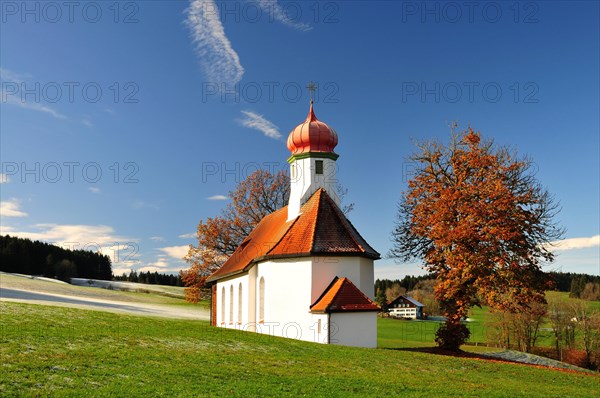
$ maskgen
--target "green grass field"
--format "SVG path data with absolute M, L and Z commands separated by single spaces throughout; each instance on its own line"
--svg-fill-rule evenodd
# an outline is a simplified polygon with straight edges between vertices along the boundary
M 434 345 L 433 339 L 439 322 L 435 321 L 402 321 L 390 319 L 380 319 L 379 328 L 379 340 L 380 346 L 389 347 L 395 347 L 398 343 L 411 346 Z M 489 308 L 485 306 L 483 308 L 475 307 L 470 310 L 469 318 L 470 320 L 467 325 L 471 332 L 468 343 L 493 343 L 494 329 L 489 323 L 492 319 L 492 315 Z M 542 347 L 554 347 L 554 339 L 550 324 L 547 320 L 541 327 L 539 333 L 536 345 Z M 583 300 L 569 298 L 569 293 L 563 292 L 548 291 L 546 294 L 547 299 L 557 299 L 570 302 L 578 302 Z M 600 310 L 600 301 L 586 301 L 587 305 L 592 309 Z M 576 336 L 578 343 L 580 338 Z M 399 341 L 397 336 L 401 336 Z
M 320 345 L 284 339 L 212 328 L 205 322 L 129 316 L 102 312 L 56 307 L 0 302 L 1 331 L 0 336 L 0 396 L 231 396 L 250 397 L 257 396 L 360 397 L 383 396 L 475 396 L 498 397 L 530 396 L 551 397 L 597 397 L 600 376 L 467 358 L 459 358 L 409 351 L 411 347 L 420 346 L 413 337 L 394 336 L 393 323 L 380 322 L 380 343 L 385 349 L 365 349 Z

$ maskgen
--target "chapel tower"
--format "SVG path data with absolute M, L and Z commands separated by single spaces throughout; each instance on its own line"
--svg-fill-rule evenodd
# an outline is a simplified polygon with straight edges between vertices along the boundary
M 311 99 L 309 112 L 305 121 L 294 128 L 288 137 L 287 146 L 291 153 L 289 158 L 291 186 L 288 209 L 288 220 L 296 218 L 299 214 L 302 206 L 318 189 L 323 188 L 339 207 L 340 200 L 336 192 L 337 181 L 336 172 L 336 161 L 339 155 L 335 153 L 334 149 L 338 143 L 338 136 L 334 129 L 317 119 L 313 109 L 313 103 Z

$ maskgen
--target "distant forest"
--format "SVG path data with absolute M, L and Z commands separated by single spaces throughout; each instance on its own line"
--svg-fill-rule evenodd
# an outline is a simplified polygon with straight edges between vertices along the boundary
M 112 276 L 111 260 L 108 256 L 90 251 L 65 249 L 48 243 L 15 237 L 7 236 L 0 236 L 0 270 L 5 272 L 44 276 L 70 282 L 70 278 L 81 278 L 111 280 Z
M 406 276 L 402 279 L 391 280 L 389 279 L 377 279 L 375 282 L 375 292 L 380 290 L 385 292 L 387 289 L 392 288 L 395 284 L 407 291 L 411 291 L 414 289 L 418 282 L 433 279 L 436 277 L 432 274 L 426 274 L 428 275 L 416 276 Z
M 155 272 L 152 273 L 148 271 L 146 272 L 142 272 L 130 271 L 130 274 L 124 273 L 120 276 L 114 276 L 113 280 L 117 281 L 138 282 L 136 283 L 154 284 L 176 286 L 183 286 L 183 283 L 179 274 L 174 275 L 172 274 L 162 274 Z
M 0 237 L 0 271 L 48 277 L 70 282 L 70 278 L 80 278 L 104 280 L 115 280 L 164 285 L 182 286 L 180 275 L 174 275 L 132 271 L 129 275 L 124 275 L 113 278 L 110 256 L 84 250 L 70 250 L 48 243 L 6 235 Z

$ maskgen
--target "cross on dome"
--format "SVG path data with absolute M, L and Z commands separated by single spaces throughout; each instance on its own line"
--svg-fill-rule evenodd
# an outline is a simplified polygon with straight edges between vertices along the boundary
M 310 81 L 307 86 L 306 88 L 308 89 L 310 98 L 310 103 L 313 104 L 314 94 L 317 88 L 317 86 L 314 82 Z

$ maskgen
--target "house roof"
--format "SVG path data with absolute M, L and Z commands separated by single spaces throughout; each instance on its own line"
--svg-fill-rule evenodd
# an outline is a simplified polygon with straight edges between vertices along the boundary
M 407 296 L 405 296 L 406 300 L 407 300 L 413 304 L 419 307 L 419 306 L 421 307 L 425 306 L 423 304 L 411 297 Z
M 335 277 L 329 286 L 310 308 L 311 312 L 327 313 L 334 312 L 378 311 L 380 310 L 380 307 L 370 299 L 361 291 L 347 278 L 341 278 Z
M 408 301 L 418 307 L 424 307 L 424 305 L 415 299 L 411 297 L 402 295 L 399 295 L 397 298 L 389 302 L 388 305 L 390 305 L 395 302 L 402 298 Z
M 314 193 L 302 207 L 299 216 L 292 220 L 287 220 L 287 206 L 272 213 L 264 218 L 247 237 L 224 264 L 207 279 L 209 283 L 228 276 L 243 272 L 253 263 L 271 258 L 302 257 L 317 255 L 352 255 L 376 259 L 380 258 L 380 254 L 365 241 L 324 189 L 321 188 Z

